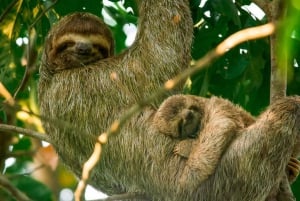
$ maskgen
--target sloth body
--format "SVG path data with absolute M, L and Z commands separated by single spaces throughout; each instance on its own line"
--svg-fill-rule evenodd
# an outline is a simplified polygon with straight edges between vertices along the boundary
M 52 29 L 47 37 L 40 70 L 39 91 L 40 109 L 46 131 L 63 162 L 77 175 L 81 175 L 82 165 L 92 153 L 96 137 L 108 128 L 112 122 L 133 104 L 148 96 L 166 81 L 174 76 L 188 66 L 190 59 L 190 49 L 192 38 L 192 24 L 188 0 L 141 0 L 139 9 L 140 15 L 139 28 L 136 41 L 131 48 L 119 55 L 113 57 L 112 50 L 113 44 L 106 27 L 101 20 L 89 14 L 75 14 L 67 16 Z M 130 119 L 121 129 L 117 136 L 112 136 L 104 147 L 99 164 L 95 168 L 90 183 L 109 195 L 130 192 L 144 193 L 151 201 L 171 201 L 175 200 L 198 201 L 217 201 L 230 200 L 265 201 L 268 195 L 284 174 L 295 143 L 299 141 L 300 102 L 298 98 L 287 98 L 272 104 L 256 121 L 246 128 L 240 128 L 240 120 L 239 113 L 244 113 L 241 109 L 221 99 L 213 99 L 209 101 L 205 123 L 201 124 L 201 135 L 195 141 L 196 145 L 203 148 L 191 152 L 188 158 L 180 157 L 172 152 L 181 139 L 171 138 L 158 131 L 152 124 L 156 111 L 155 107 L 147 107 Z M 96 39 L 87 37 L 89 42 L 82 43 L 100 44 L 101 48 L 92 49 L 90 55 L 100 55 L 95 58 L 88 58 L 81 61 L 80 44 L 77 37 L 95 35 Z M 221 145 L 228 134 L 237 130 L 236 136 L 223 152 L 215 151 L 214 144 L 219 141 Z M 205 180 L 201 178 L 199 173 L 207 167 L 215 169 Z M 64 42 L 68 40 L 69 35 L 75 43 L 65 46 Z M 205 167 L 194 166 L 197 160 Z M 217 161 L 217 164 L 207 164 L 206 161 Z M 154 106 L 163 100 L 157 99 Z M 85 44 L 83 49 L 92 47 Z

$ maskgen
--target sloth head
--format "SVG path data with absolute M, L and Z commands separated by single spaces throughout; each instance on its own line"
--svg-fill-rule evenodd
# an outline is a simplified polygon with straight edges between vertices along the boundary
M 46 39 L 43 60 L 44 63 L 50 71 L 55 72 L 66 69 L 81 67 L 99 60 L 107 58 L 113 55 L 114 49 L 114 44 L 112 35 L 108 27 L 101 19 L 94 15 L 87 13 L 73 13 L 75 14 L 68 15 L 64 17 L 55 25 L 51 29 Z

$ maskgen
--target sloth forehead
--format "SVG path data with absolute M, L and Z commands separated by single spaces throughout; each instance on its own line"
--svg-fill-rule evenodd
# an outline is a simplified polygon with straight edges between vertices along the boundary
M 99 34 L 83 34 L 71 33 L 67 33 L 69 34 L 65 34 L 57 39 L 57 40 L 53 42 L 58 45 L 59 44 L 61 44 L 65 42 L 85 43 L 97 44 L 101 44 L 101 46 L 109 48 L 110 46 L 109 41 L 103 35 Z

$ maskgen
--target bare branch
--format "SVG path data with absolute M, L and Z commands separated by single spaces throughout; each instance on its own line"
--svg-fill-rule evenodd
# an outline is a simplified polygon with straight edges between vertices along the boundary
M 15 113 L 21 111 L 39 118 L 45 122 L 49 122 L 61 128 L 74 129 L 76 129 L 81 132 L 85 134 L 89 134 L 87 132 L 76 127 L 77 126 L 67 121 L 60 120 L 56 119 L 52 119 L 45 116 L 42 116 L 33 112 L 34 111 L 23 110 L 20 105 L 17 104 L 11 105 L 5 102 L 2 104 L 2 105 L 8 113 Z M 33 131 L 33 133 L 30 133 L 30 132 L 30 130 L 26 129 L 23 130 L 27 132 L 18 132 L 25 135 L 39 139 L 51 143 L 51 139 L 47 137 L 47 135 Z M 3 125 L 10 126 L 6 124 L 0 124 L 0 132 L 5 127 L 1 128 L 2 126 Z M 11 125 L 10 127 L 10 131 L 12 132 L 16 132 L 18 131 L 12 130 Z M 33 136 L 29 136 L 31 135 L 29 134 L 33 134 Z M 34 133 L 37 135 L 34 136 L 34 134 Z M 96 136 L 95 139 L 97 139 Z M 8 127 L 6 128 L 7 129 L 8 129 Z M 0 105 L 1 106 L 1 102 Z
M 94 150 L 90 158 L 84 163 L 83 167 L 86 171 L 83 172 L 82 177 L 74 194 L 75 197 L 76 198 L 74 199 L 79 201 L 84 191 L 87 184 L 87 181 L 90 175 L 90 173 L 93 168 L 97 163 L 99 161 L 102 149 L 102 148 L 101 144 L 97 142 L 94 147 Z
M 117 134 L 120 129 L 125 123 L 129 119 L 137 112 L 142 110 L 145 106 L 150 104 L 153 100 L 171 90 L 180 83 L 185 80 L 190 76 L 207 66 L 219 57 L 223 55 L 231 49 L 236 46 L 246 41 L 251 40 L 262 38 L 270 35 L 274 33 L 275 29 L 275 23 L 269 23 L 267 24 L 251 28 L 244 29 L 233 34 L 227 38 L 222 42 L 214 49 L 209 52 L 202 58 L 192 64 L 191 68 L 187 69 L 172 79 L 167 81 L 165 84 L 149 97 L 142 100 L 138 103 L 132 106 L 127 112 L 122 115 L 120 119 L 114 121 L 108 130 L 100 135 L 94 149 L 92 155 L 84 165 L 82 173 L 82 177 L 79 183 L 75 192 L 75 200 L 80 201 L 81 196 L 84 191 L 89 176 L 91 171 L 98 162 L 101 155 L 102 145 L 107 143 L 108 137 L 113 134 Z
M 252 40 L 261 38 L 269 36 L 275 32 L 275 27 L 274 23 L 269 23 L 267 24 L 255 27 L 244 29 L 233 34 L 227 38 L 217 46 L 215 50 L 218 57 L 222 55 L 232 48 L 240 44 L 249 40 Z
M 283 61 L 279 61 L 276 51 L 278 51 L 277 44 L 278 46 L 278 34 L 275 34 L 270 37 L 271 63 L 270 89 L 270 101 L 271 103 L 278 99 L 286 96 L 287 80 L 287 57 L 286 52 L 282 53 L 284 54 Z M 256 4 L 264 11 L 269 22 L 275 22 L 279 20 L 286 15 L 286 1 L 280 0 L 267 1 L 263 0 L 251 0 Z
M 10 175 L 6 175 L 8 179 L 19 178 L 17 177 L 24 176 L 29 176 L 33 174 L 35 172 L 41 169 L 47 167 L 43 164 L 40 165 L 36 167 L 35 167 L 27 172 L 19 174 L 14 174 L 12 175 L 8 174 Z
M 271 36 L 270 40 L 271 50 L 271 65 L 270 86 L 270 103 L 271 103 L 278 99 L 286 96 L 287 82 L 287 70 L 288 62 L 287 64 L 288 53 L 287 53 L 284 48 L 282 54 L 281 52 L 281 56 L 279 59 L 277 52 L 278 50 L 277 45 L 278 34 Z
M 11 193 L 11 194 L 16 200 L 21 201 L 30 201 L 32 200 L 28 198 L 25 194 L 20 191 L 10 183 L 10 181 L 4 176 L 0 174 L 0 186 L 1 186 L 9 192 Z
M 6 154 L 7 159 L 8 158 L 11 157 L 18 158 L 16 157 L 28 156 L 32 156 L 37 152 L 35 151 L 13 151 L 15 152 L 10 152 Z
M 0 131 L 8 133 L 19 133 L 28 136 L 28 137 L 32 137 L 38 139 L 42 141 L 45 141 L 51 143 L 51 141 L 47 136 L 46 134 L 43 134 L 32 130 L 19 127 L 11 125 L 4 124 L 0 124 Z

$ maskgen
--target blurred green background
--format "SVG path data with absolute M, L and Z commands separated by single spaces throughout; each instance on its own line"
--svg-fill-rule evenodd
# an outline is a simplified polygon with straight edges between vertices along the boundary
M 45 36 L 52 24 L 56 22 L 60 17 L 75 11 L 85 11 L 93 13 L 104 19 L 114 33 L 117 54 L 132 44 L 135 35 L 138 16 L 135 0 L 116 1 L 80 0 L 59 0 L 55 1 L 47 0 L 34 1 L 30 0 L 1 0 L 0 7 L 0 83 L 7 91 L 9 95 L 14 96 L 16 103 L 22 108 L 16 113 L 9 112 L 4 106 L 0 105 L 0 122 L 43 132 L 40 121 L 37 117 L 21 111 L 28 111 L 38 114 L 36 89 L 39 76 L 38 72 L 39 60 Z M 207 97 L 215 95 L 227 98 L 243 107 L 254 115 L 258 115 L 269 103 L 270 85 L 270 46 L 268 38 L 265 38 L 244 43 L 234 48 L 207 68 L 191 76 L 189 84 L 183 92 Z M 76 181 L 70 172 L 60 164 L 51 146 L 21 135 L 12 136 L 5 133 L 0 133 L 0 166 L 3 176 L 9 179 L 12 185 L 24 192 L 33 200 L 68 200 L 66 196 L 62 198 L 62 189 L 74 190 L 76 186 Z M 194 39 L 192 51 L 192 56 L 195 61 L 200 58 L 231 34 L 241 29 L 263 24 L 268 21 L 263 13 L 249 0 L 190 0 L 194 23 Z M 283 49 L 288 51 L 288 80 L 287 95 L 300 94 L 300 4 L 298 0 L 285 1 L 288 7 L 287 17 L 283 22 L 281 29 L 282 36 L 278 42 L 278 56 Z M 295 196 L 300 200 L 300 181 L 296 181 L 292 186 Z M 0 187 L 0 200 L 14 200 L 4 189 Z M 5 99 L 1 94 L 0 99 L 1 104 Z

